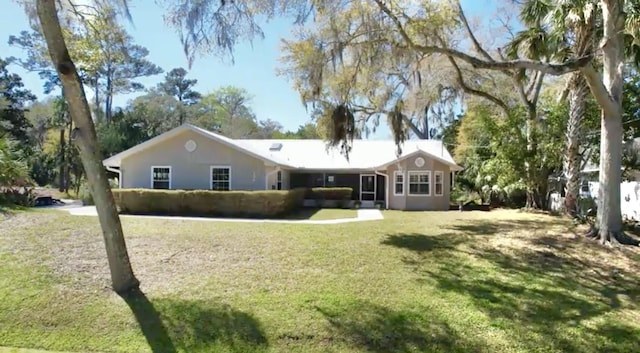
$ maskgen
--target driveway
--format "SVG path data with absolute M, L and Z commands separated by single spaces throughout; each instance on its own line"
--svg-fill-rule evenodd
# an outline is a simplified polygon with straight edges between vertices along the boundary
M 353 218 L 325 220 L 288 220 L 266 219 L 225 218 L 192 217 L 170 216 L 131 215 L 122 215 L 119 217 L 128 218 L 140 218 L 174 220 L 207 221 L 210 222 L 231 222 L 254 223 L 282 223 L 305 224 L 336 224 L 380 220 L 385 219 L 379 209 L 359 209 L 357 212 L 357 217 Z M 66 206 L 58 207 L 64 209 L 74 216 L 97 216 L 97 212 L 95 206 L 65 207 Z

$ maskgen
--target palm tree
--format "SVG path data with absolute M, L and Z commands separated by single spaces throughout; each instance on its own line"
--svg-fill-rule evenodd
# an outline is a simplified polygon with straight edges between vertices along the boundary
M 541 52 L 553 56 L 560 60 L 570 57 L 580 57 L 593 54 L 596 41 L 596 10 L 597 2 L 593 0 L 585 0 L 554 3 L 542 0 L 528 0 L 523 3 L 520 15 L 521 21 L 531 29 L 518 33 L 511 45 L 517 49 L 524 49 L 530 57 L 540 56 Z M 579 180 L 581 164 L 580 144 L 584 134 L 583 127 L 587 109 L 587 100 L 589 93 L 589 88 L 584 75 L 580 72 L 575 72 L 569 76 L 565 90 L 562 95 L 561 101 L 568 97 L 569 103 L 569 117 L 566 133 L 566 146 L 563 158 L 563 174 L 566 181 L 565 212 L 573 217 L 576 213 L 577 207 L 577 200 L 580 185 Z

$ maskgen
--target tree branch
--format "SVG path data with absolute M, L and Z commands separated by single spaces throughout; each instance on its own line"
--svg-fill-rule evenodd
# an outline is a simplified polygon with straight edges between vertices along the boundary
M 512 74 L 512 79 L 519 96 L 523 103 L 527 108 L 531 108 L 532 105 L 525 91 L 524 84 L 521 78 L 519 78 L 517 74 L 513 75 Z
M 526 94 L 529 98 L 537 82 L 540 72 L 536 71 L 533 78 L 531 79 L 529 84 L 526 90 Z
M 471 29 L 463 10 L 459 0 L 456 0 L 456 4 L 458 8 L 460 18 L 467 31 L 474 46 L 478 52 L 488 60 L 492 62 L 496 62 L 481 45 Z
M 527 69 L 539 71 L 552 75 L 557 76 L 576 71 L 589 64 L 592 59 L 592 55 L 585 56 L 568 60 L 561 64 L 554 64 L 537 61 L 528 60 L 490 61 L 484 60 L 454 49 L 435 46 L 417 44 L 413 41 L 404 28 L 401 22 L 381 0 L 374 0 L 380 8 L 392 21 L 403 39 L 411 49 L 418 51 L 424 54 L 442 54 L 460 59 L 467 62 L 473 67 L 477 69 L 503 70 L 522 69 Z
M 603 83 L 602 77 L 595 69 L 591 63 L 580 70 L 584 75 L 592 93 L 597 102 L 606 114 L 611 116 L 620 114 L 620 106 L 616 104 Z
M 412 120 L 407 116 L 403 114 L 402 117 L 405 123 L 405 125 L 409 127 L 416 136 L 420 139 L 425 139 L 429 138 L 426 136 L 430 133 L 427 131 L 423 132 L 418 129 L 418 128 Z
M 490 94 L 487 92 L 475 89 L 467 85 L 462 74 L 461 70 L 459 66 L 453 57 L 448 56 L 448 58 L 454 68 L 456 72 L 456 78 L 460 86 L 464 92 L 487 99 L 495 104 L 499 107 L 508 115 L 510 110 L 507 104 L 503 101 L 495 96 Z
M 533 105 L 537 105 L 541 90 L 544 79 L 545 74 L 541 72 L 539 72 L 535 82 L 536 82 L 534 86 L 535 87 L 532 93 L 530 100 L 531 101 Z

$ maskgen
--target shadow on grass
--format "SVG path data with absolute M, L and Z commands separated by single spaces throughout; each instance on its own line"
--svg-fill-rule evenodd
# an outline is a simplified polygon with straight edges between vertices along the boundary
M 306 220 L 310 219 L 317 213 L 322 209 L 318 208 L 308 208 L 304 207 L 306 208 L 301 208 L 297 210 L 296 210 L 290 214 L 284 216 L 281 218 L 288 220 Z
M 607 256 L 612 256 L 609 249 L 594 249 L 602 252 L 602 258 L 589 257 L 580 252 L 590 245 L 587 240 L 546 234 L 549 228 L 566 222 L 549 218 L 543 222 L 472 220 L 447 227 L 454 233 L 430 234 L 391 234 L 381 243 L 408 251 L 401 260 L 418 276 L 418 282 L 438 287 L 450 299 L 472 304 L 472 308 L 482 312 L 490 318 L 491 326 L 501 328 L 513 338 L 514 344 L 530 350 L 549 350 L 567 352 L 629 352 L 640 336 L 639 321 L 628 323 L 615 313 L 627 309 L 640 310 L 640 276 L 632 271 L 622 272 L 607 262 Z M 488 242 L 496 236 L 513 237 L 513 242 L 507 238 L 495 243 Z M 632 255 L 627 255 L 628 261 L 633 261 Z M 593 318 L 597 324 L 587 324 Z
M 444 235 L 431 236 L 415 233 L 409 234 L 402 233 L 389 235 L 382 241 L 381 244 L 409 250 L 419 253 L 440 250 L 452 250 L 459 244 L 467 240 L 467 237 L 455 234 L 446 236 Z
M 214 346 L 219 347 L 226 352 L 250 352 L 267 348 L 267 340 L 258 321 L 249 314 L 235 310 L 225 305 L 219 305 L 203 301 L 187 301 L 168 299 L 158 299 L 155 305 L 139 290 L 122 296 L 134 314 L 141 330 L 153 353 L 171 353 L 179 351 L 211 351 Z
M 139 326 L 153 353 L 172 353 L 177 351 L 172 341 L 166 328 L 163 323 L 159 313 L 143 292 L 138 289 L 121 295 L 133 313 Z
M 362 301 L 335 307 L 316 308 L 325 318 L 330 326 L 329 329 L 335 339 L 343 340 L 348 344 L 360 350 L 365 350 L 371 352 L 394 352 L 398 353 L 423 351 L 462 352 L 468 352 L 479 351 L 480 346 L 459 335 L 445 322 L 429 314 L 428 310 L 418 308 L 414 311 L 398 311 L 383 307 L 370 302 Z

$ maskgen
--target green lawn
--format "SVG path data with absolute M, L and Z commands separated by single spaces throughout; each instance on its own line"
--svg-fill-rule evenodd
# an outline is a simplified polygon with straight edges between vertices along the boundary
M 640 253 L 639 249 L 607 250 L 568 231 L 568 222 L 559 218 L 508 211 L 478 212 L 385 212 L 385 220 L 329 225 L 222 223 L 123 218 L 129 251 L 143 290 L 124 299 L 108 290 L 109 276 L 96 217 L 74 217 L 55 211 L 9 213 L 0 224 L 0 346 L 80 352 L 595 352 L 637 352 L 640 333 Z

